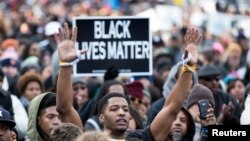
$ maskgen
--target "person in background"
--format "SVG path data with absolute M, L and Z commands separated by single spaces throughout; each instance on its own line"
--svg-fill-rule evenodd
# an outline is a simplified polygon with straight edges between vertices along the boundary
M 16 129 L 14 128 L 11 130 L 12 134 L 12 141 L 20 141 L 18 137 L 18 133 Z
M 208 133 L 206 132 L 208 131 L 207 126 L 216 124 L 216 118 L 214 113 L 214 109 L 215 103 L 214 97 L 211 91 L 206 87 L 200 84 L 196 84 L 191 90 L 189 96 L 188 94 L 187 103 L 187 108 L 188 110 L 195 122 L 195 135 L 193 139 L 194 141 L 207 140 Z M 200 116 L 200 112 L 198 102 L 201 100 L 207 100 L 209 104 L 208 108 L 207 109 L 207 117 L 204 119 L 203 120 Z
M 82 78 L 76 77 L 72 77 L 72 81 L 73 93 L 75 106 L 76 110 L 78 110 L 88 102 L 89 98 L 89 89 L 87 83 L 87 81 Z
M 16 124 L 13 119 L 9 112 L 2 108 L 0 108 L 0 140 L 3 141 L 14 141 L 15 137 L 15 136 L 12 131 L 13 131 L 13 129 L 16 125 Z
M 39 73 L 31 72 L 27 72 L 27 73 L 21 76 L 18 81 L 18 88 L 21 95 L 20 100 L 27 111 L 28 111 L 28 107 L 31 100 L 38 95 L 42 93 L 43 89 L 43 83 L 41 77 Z
M 126 86 L 128 93 L 129 101 L 130 103 L 132 108 L 137 109 L 140 114 L 143 118 L 144 123 L 147 119 L 146 111 L 145 110 L 143 106 L 144 106 L 143 103 L 143 99 L 144 95 L 143 92 L 144 88 L 141 82 L 139 81 L 135 81 L 133 82 L 126 85 Z
M 243 80 L 236 78 L 236 79 L 229 81 L 227 89 L 227 92 L 233 96 L 239 104 L 241 109 L 243 110 L 244 108 L 244 104 L 245 98 L 244 100 L 245 94 L 245 85 L 243 81 Z
M 239 125 L 240 123 L 241 108 L 233 96 L 222 91 L 221 86 L 219 82 L 220 80 L 221 72 L 216 66 L 212 65 L 205 65 L 207 66 L 202 66 L 197 72 L 199 79 L 199 83 L 205 86 L 210 89 L 213 94 L 215 101 L 214 112 L 217 119 L 217 122 L 221 124 L 234 124 Z
M 74 141 L 110 141 L 109 137 L 107 132 L 95 131 L 87 131 L 89 132 L 84 132 L 82 135 L 78 136 L 76 140 Z
M 60 125 L 52 129 L 51 133 L 50 134 L 50 141 L 72 141 L 77 138 L 77 137 L 83 133 L 82 129 L 81 129 L 75 125 L 70 123 L 61 123 Z
M 0 107 L 4 108 L 6 110 L 14 117 L 14 121 L 16 122 L 16 129 L 18 133 L 18 138 L 21 140 L 23 140 L 27 133 L 26 133 L 28 125 L 28 117 L 27 112 L 26 112 L 24 107 L 18 97 L 14 95 L 7 91 L 8 89 L 8 84 L 6 76 L 4 74 L 0 68 Z
M 129 110 L 130 116 L 128 129 L 126 130 L 133 131 L 134 131 L 138 129 L 142 129 L 144 128 L 143 123 L 142 117 L 141 116 L 138 111 L 137 111 L 133 108 L 130 106 L 129 105 Z

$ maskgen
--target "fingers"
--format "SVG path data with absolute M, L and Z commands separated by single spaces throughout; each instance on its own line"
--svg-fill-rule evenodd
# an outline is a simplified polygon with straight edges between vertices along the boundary
M 64 23 L 64 29 L 63 31 L 60 27 L 58 30 L 59 30 L 59 33 L 54 35 L 54 37 L 57 43 L 59 43 L 64 40 L 67 39 L 65 40 L 69 40 L 70 39 L 70 35 L 69 28 L 67 23 Z M 77 40 L 76 39 L 76 35 L 77 31 L 74 29 L 72 36 L 73 41 Z
M 73 30 L 72 36 L 71 40 L 75 42 L 77 37 L 77 27 L 74 27 Z
M 201 40 L 202 38 L 202 34 L 199 34 L 199 35 L 195 42 L 196 42 L 197 45 Z
M 56 40 L 57 44 L 59 44 L 61 40 L 60 41 L 59 34 L 54 34 L 54 39 Z
M 62 29 L 60 27 L 59 30 L 59 38 L 62 42 L 64 39 L 64 35 L 62 34 L 64 34 Z
M 81 52 L 79 53 L 83 54 L 87 52 L 89 50 L 87 49 L 83 49 L 79 51 Z
M 200 31 L 196 28 L 190 28 L 192 29 L 188 29 L 186 35 L 185 33 L 184 39 L 187 43 L 191 43 L 198 44 L 201 39 L 202 36 L 201 35 L 199 32 Z
M 68 25 L 67 23 L 64 23 L 64 35 L 66 39 L 69 39 L 70 38 L 70 34 L 69 30 Z
M 188 29 L 184 37 L 184 40 L 187 42 L 188 41 L 190 32 L 189 29 Z

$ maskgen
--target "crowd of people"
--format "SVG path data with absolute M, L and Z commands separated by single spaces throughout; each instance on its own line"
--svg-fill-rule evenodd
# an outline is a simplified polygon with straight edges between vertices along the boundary
M 194 27 L 191 21 L 192 13 L 198 10 L 205 12 L 199 2 L 194 0 L 171 0 L 166 1 L 156 0 L 145 1 L 137 0 L 116 0 L 112 1 L 104 0 L 64 0 L 60 1 L 32 0 L 21 1 L 17 0 L 0 1 L 0 116 L 0 141 L 110 141 L 195 141 L 208 140 L 208 125 L 250 125 L 250 103 L 250 63 L 249 38 L 244 28 L 238 27 L 234 30 L 215 35 L 203 25 Z M 168 31 L 152 31 L 153 63 L 153 74 L 145 76 L 120 76 L 117 68 L 111 64 L 102 77 L 77 77 L 72 75 L 72 62 L 88 51 L 87 49 L 77 50 L 75 46 L 77 35 L 77 28 L 72 25 L 72 18 L 80 16 L 114 16 L 135 15 L 140 12 L 158 5 L 168 5 L 181 7 L 184 13 L 183 24 L 180 28 L 176 23 Z M 246 6 L 242 9 L 242 4 L 235 0 L 226 1 L 220 0 L 214 1 L 214 6 L 217 12 L 230 15 L 249 16 L 249 3 L 245 2 Z M 207 109 L 202 112 L 200 102 L 207 102 Z

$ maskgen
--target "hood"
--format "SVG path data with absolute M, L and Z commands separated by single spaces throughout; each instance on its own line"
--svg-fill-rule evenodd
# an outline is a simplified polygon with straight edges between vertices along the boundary
M 178 73 L 181 66 L 182 66 L 182 62 L 181 61 L 179 62 L 171 68 L 171 69 L 168 76 L 166 81 L 165 82 L 163 86 L 163 95 L 165 99 L 170 93 L 170 92 L 175 84 L 177 80 L 176 77 Z M 198 77 L 195 71 L 193 74 L 193 85 L 197 84 L 198 82 Z
M 27 132 L 28 140 L 33 141 L 44 141 L 38 132 L 37 127 L 37 120 L 38 110 L 41 102 L 46 95 L 50 93 L 44 93 L 42 94 L 41 94 L 37 96 L 33 99 L 32 100 L 30 103 L 28 110 L 29 121 L 28 122 L 28 128 Z
M 184 136 L 182 141 L 192 141 L 194 137 L 195 133 L 195 123 L 193 118 L 191 114 L 184 108 L 180 109 L 184 112 L 188 119 L 188 124 L 189 122 L 187 134 Z

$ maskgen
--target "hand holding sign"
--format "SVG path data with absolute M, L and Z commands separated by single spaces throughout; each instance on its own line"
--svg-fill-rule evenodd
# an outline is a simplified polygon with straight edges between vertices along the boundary
M 56 41 L 58 45 L 58 52 L 60 61 L 66 62 L 70 62 L 74 61 L 77 57 L 75 45 L 77 34 L 77 29 L 75 26 L 72 33 L 72 37 L 70 39 L 70 34 L 69 30 L 68 25 L 66 22 L 64 25 L 64 31 L 61 30 L 63 29 L 59 29 L 59 34 L 55 34 L 54 36 Z M 81 52 L 79 53 L 83 54 L 87 52 L 87 51 L 88 50 L 84 49 L 79 51 Z
M 185 51 L 185 55 L 186 57 L 189 52 L 192 56 L 191 60 L 187 63 L 190 65 L 193 65 L 197 63 L 198 57 L 198 44 L 201 39 L 202 36 L 201 35 L 198 30 L 199 29 L 194 28 L 188 29 L 186 35 L 185 33 L 184 39 L 187 45 L 186 44 Z

